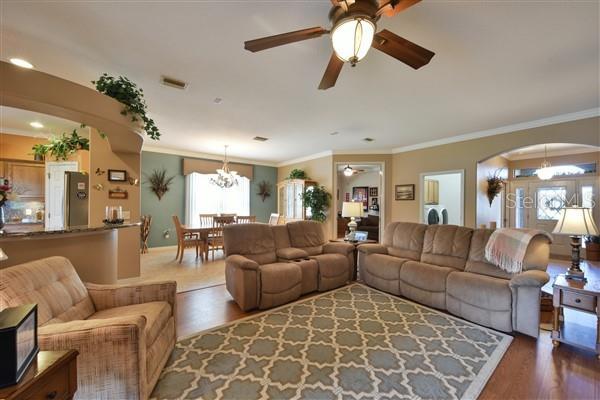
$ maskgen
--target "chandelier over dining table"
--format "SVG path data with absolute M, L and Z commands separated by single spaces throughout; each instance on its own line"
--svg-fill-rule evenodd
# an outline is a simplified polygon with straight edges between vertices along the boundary
M 221 188 L 230 188 L 233 186 L 238 184 L 238 175 L 237 171 L 233 171 L 229 169 L 227 154 L 227 150 L 228 146 L 225 144 L 224 157 L 223 164 L 221 168 L 216 170 L 216 178 L 211 176 L 210 180 L 211 184 L 213 184 Z

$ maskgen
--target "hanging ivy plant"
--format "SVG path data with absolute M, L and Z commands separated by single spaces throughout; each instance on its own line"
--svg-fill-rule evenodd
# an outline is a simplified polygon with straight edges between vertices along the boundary
M 95 86 L 97 91 L 115 99 L 126 106 L 121 112 L 122 115 L 131 115 L 131 122 L 137 122 L 141 120 L 144 124 L 143 129 L 150 138 L 154 140 L 159 140 L 160 136 L 160 132 L 155 123 L 147 114 L 147 106 L 144 98 L 143 89 L 137 87 L 137 85 L 125 77 L 120 76 L 116 78 L 105 73 L 97 80 L 92 82 Z
M 42 160 L 48 155 L 52 157 L 57 161 L 63 161 L 67 159 L 78 150 L 84 150 L 89 151 L 89 139 L 82 136 L 78 135 L 77 130 L 74 129 L 70 135 L 64 133 L 60 136 L 51 137 L 48 144 L 36 144 L 32 147 L 34 158 Z
M 314 186 L 309 188 L 301 195 L 305 207 L 310 209 L 311 214 L 309 219 L 321 222 L 325 221 L 327 217 L 327 211 L 329 207 L 331 199 L 331 195 L 324 186 Z

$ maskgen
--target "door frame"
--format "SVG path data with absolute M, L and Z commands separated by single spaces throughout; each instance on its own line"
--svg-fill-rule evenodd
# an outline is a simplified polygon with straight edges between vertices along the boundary
M 334 163 L 333 186 L 334 193 L 332 193 L 333 202 L 332 213 L 333 217 L 331 234 L 333 239 L 337 239 L 337 221 L 338 209 L 337 202 L 338 204 L 337 196 L 339 188 L 338 185 L 338 167 L 348 165 L 372 165 L 379 166 L 381 171 L 380 176 L 379 194 L 378 199 L 380 211 L 379 212 L 379 240 L 382 240 L 385 224 L 385 209 L 386 205 L 385 190 L 385 178 L 386 174 L 385 167 L 385 161 L 339 161 Z
M 460 174 L 461 182 L 461 191 L 462 195 L 460 197 L 460 212 L 459 225 L 464 227 L 465 209 L 465 169 L 457 169 L 453 170 L 435 171 L 428 172 L 424 172 L 419 174 L 419 195 L 418 199 L 419 209 L 419 222 L 424 224 L 424 180 L 425 176 L 432 175 L 439 175 Z

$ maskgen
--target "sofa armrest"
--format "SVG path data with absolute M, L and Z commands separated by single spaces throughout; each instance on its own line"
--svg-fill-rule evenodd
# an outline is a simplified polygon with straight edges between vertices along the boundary
M 140 399 L 144 397 L 147 390 L 146 385 L 147 368 L 146 361 L 146 342 L 145 333 L 146 319 L 142 316 L 124 316 L 104 319 L 90 320 L 79 320 L 42 326 L 38 330 L 38 342 L 41 350 L 64 350 L 73 349 L 79 352 L 77 363 L 78 387 L 77 396 L 83 398 L 115 398 Z
M 538 270 L 528 270 L 516 275 L 512 277 L 509 283 L 510 287 L 541 287 L 545 285 L 549 280 L 549 276 L 546 272 Z
M 103 285 L 87 283 L 85 285 L 97 311 L 111 308 L 157 301 L 164 301 L 169 303 L 171 307 L 173 315 L 175 315 L 177 285 L 175 281 L 163 281 L 159 282 L 142 283 L 119 285 Z
M 286 261 L 296 260 L 306 258 L 310 255 L 305 251 L 301 249 L 290 247 L 287 248 L 283 248 L 276 250 L 276 254 L 278 259 Z
M 349 243 L 339 242 L 329 242 L 323 245 L 323 253 L 338 253 L 343 255 L 347 255 L 353 253 L 354 249 L 354 245 Z
M 258 270 L 260 264 L 246 257 L 239 255 L 231 255 L 226 258 L 226 265 L 232 267 L 247 270 Z
M 384 246 L 380 244 L 369 243 L 367 244 L 362 244 L 358 246 L 358 251 L 365 254 L 369 255 L 370 254 L 388 254 L 388 252 L 387 247 Z

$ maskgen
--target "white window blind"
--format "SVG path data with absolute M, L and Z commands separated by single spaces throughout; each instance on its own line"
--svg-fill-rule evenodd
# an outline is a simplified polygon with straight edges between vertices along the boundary
M 191 173 L 186 176 L 186 225 L 199 225 L 199 214 L 227 214 L 250 215 L 250 180 L 245 177 L 238 177 L 238 185 L 225 189 L 220 188 L 210 182 L 210 178 L 216 178 L 216 174 L 207 174 Z

